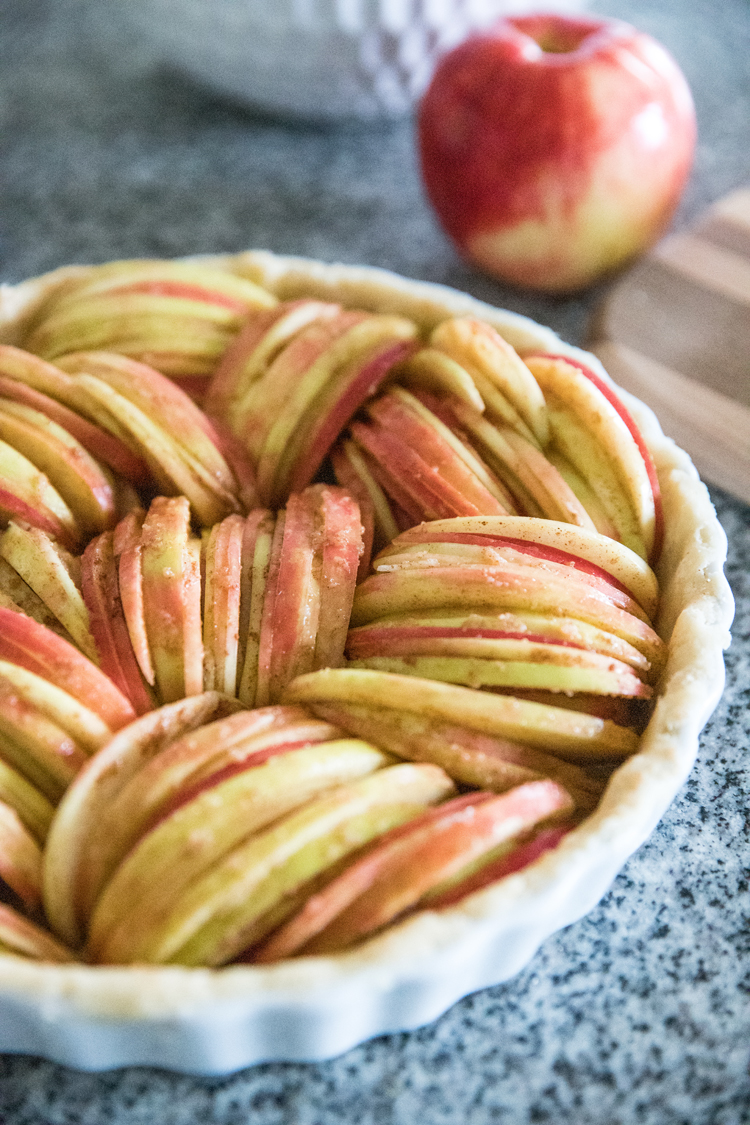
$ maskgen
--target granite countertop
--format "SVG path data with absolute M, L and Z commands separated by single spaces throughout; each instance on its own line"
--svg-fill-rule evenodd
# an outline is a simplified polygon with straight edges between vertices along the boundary
M 223 1079 L 192 1078 L 139 1067 L 94 1076 L 28 1057 L 0 1056 L 0 1121 L 5 1125 L 236 1125 L 336 1125 L 355 1120 L 362 1125 L 474 1125 L 555 1121 L 556 1125 L 733 1125 L 750 1120 L 750 774 L 745 764 L 750 738 L 750 509 L 717 490 L 711 493 L 729 540 L 728 575 L 738 603 L 724 697 L 706 729 L 696 769 L 651 838 L 631 859 L 601 903 L 583 920 L 547 940 L 527 968 L 510 982 L 464 999 L 428 1028 L 378 1039 L 323 1064 L 266 1064 Z M 410 276 L 444 282 L 549 323 L 568 339 L 579 343 L 599 291 L 571 300 L 534 299 L 508 291 L 463 266 L 436 227 L 419 188 L 410 121 L 371 127 L 308 127 L 255 118 L 161 67 L 146 46 L 109 19 L 116 7 L 92 0 L 4 0 L 0 8 L 2 154 L 0 158 L 0 279 L 12 282 L 68 262 L 237 250 L 250 246 L 391 268 Z M 667 43 L 684 67 L 695 93 L 701 133 L 697 163 L 676 224 L 684 224 L 709 202 L 750 178 L 750 10 L 746 0 L 599 0 L 597 11 L 627 18 Z

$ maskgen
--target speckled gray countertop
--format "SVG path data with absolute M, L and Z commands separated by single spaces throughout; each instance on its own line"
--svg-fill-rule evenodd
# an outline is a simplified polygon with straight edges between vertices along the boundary
M 728 574 L 738 602 L 725 696 L 705 732 L 699 760 L 681 795 L 593 913 L 548 941 L 517 979 L 465 999 L 424 1030 L 380 1038 L 326 1064 L 266 1064 L 223 1079 L 190 1078 L 142 1068 L 97 1075 L 78 1073 L 38 1059 L 0 1056 L 0 1121 L 5 1125 L 351 1125 L 472 1125 L 553 1122 L 557 1125 L 733 1125 L 750 1120 L 750 796 L 750 509 L 714 490 L 713 498 L 729 539 Z M 0 278 L 11 282 L 72 261 L 93 262 L 116 257 L 238 250 L 249 246 L 389 267 L 407 275 L 441 281 L 534 316 L 578 343 L 598 293 L 570 301 L 531 299 L 505 290 L 462 266 L 437 229 L 419 189 L 409 122 L 374 128 L 315 128 L 258 120 L 159 67 L 147 48 L 92 13 L 91 0 L 1 0 L 0 16 Z M 665 41 L 681 62 L 695 91 L 701 134 L 697 164 L 677 222 L 684 223 L 708 202 L 750 178 L 750 11 L 747 0 L 606 0 L 596 10 L 628 19 Z

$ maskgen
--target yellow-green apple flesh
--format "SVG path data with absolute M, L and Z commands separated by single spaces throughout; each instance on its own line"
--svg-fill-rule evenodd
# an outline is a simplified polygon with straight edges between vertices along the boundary
M 398 365 L 396 375 L 399 384 L 404 385 L 413 390 L 423 390 L 434 394 L 451 396 L 482 413 L 484 409 L 484 402 L 470 374 L 456 361 L 436 347 L 424 347 Z
M 272 555 L 277 565 L 277 557 L 273 551 L 276 535 L 277 515 L 265 509 L 257 509 L 248 514 L 243 539 L 242 584 L 240 606 L 240 616 L 241 674 L 238 670 L 238 697 L 247 707 L 260 706 L 260 702 L 256 703 L 260 672 L 260 651 L 264 611 L 266 603 L 266 591 L 271 568 Z
M 653 618 L 658 602 L 658 584 L 655 574 L 641 557 L 621 544 L 590 530 L 551 520 L 520 517 L 466 518 L 437 522 L 408 530 L 400 534 L 399 542 L 431 542 L 433 536 L 454 535 L 480 536 L 499 541 L 498 545 L 514 545 L 542 559 L 548 558 L 582 569 L 589 563 L 594 569 L 626 589 L 643 608 L 649 618 Z M 544 548 L 551 548 L 548 555 Z
M 0 758 L 0 801 L 15 811 L 25 827 L 34 837 L 40 845 L 44 843 L 55 811 L 53 803 L 22 774 L 9 765 Z
M 252 314 L 222 356 L 213 375 L 204 404 L 208 414 L 234 420 L 238 403 L 243 402 L 252 385 L 261 378 L 282 350 L 303 330 L 318 320 L 331 319 L 343 311 L 340 305 L 303 298 L 296 301 L 284 302 L 271 309 L 262 310 Z
M 29 959 L 48 962 L 67 963 L 77 960 L 72 953 L 53 938 L 47 931 L 5 904 L 0 904 L 0 951 Z
M 0 682 L 0 748 L 3 760 L 20 773 L 55 804 L 87 760 L 87 754 L 66 731 L 20 694 L 10 680 L 2 678 Z
M 0 659 L 14 663 L 47 680 L 99 715 L 112 732 L 134 720 L 135 714 L 132 705 L 106 675 L 71 644 L 31 618 L 0 606 Z
M 143 610 L 149 647 L 154 668 L 158 693 L 163 703 L 176 701 L 186 695 L 200 694 L 203 689 L 203 652 L 200 595 L 200 567 L 195 548 L 200 548 L 200 541 L 191 536 L 188 499 L 183 497 L 157 497 L 152 501 L 141 530 L 141 563 L 143 590 Z
M 91 535 L 111 527 L 115 521 L 115 497 L 111 477 L 102 467 L 69 432 L 41 412 L 11 399 L 3 398 L 0 402 L 0 436 L 34 463 L 48 478 L 74 513 L 84 533 Z
M 601 795 L 602 783 L 589 776 L 580 768 L 550 754 L 527 745 L 416 714 L 382 706 L 374 707 L 350 703 L 312 704 L 314 712 L 357 737 L 366 739 L 406 760 L 431 762 L 440 766 L 456 781 L 466 785 L 496 792 L 502 792 L 524 782 L 547 777 L 559 782 L 567 789 L 580 810 L 592 810 Z
M 105 817 L 107 808 L 137 772 L 169 743 L 204 724 L 240 710 L 240 704 L 214 692 L 207 692 L 165 706 L 140 717 L 122 729 L 90 760 L 68 789 L 58 809 L 48 836 L 44 861 L 44 897 L 46 914 L 53 930 L 74 948 L 81 944 L 84 934 L 84 918 L 81 908 L 82 887 L 86 884 L 86 866 L 91 857 L 88 841 L 93 830 Z
M 401 387 L 394 387 L 368 405 L 368 415 L 386 428 L 391 427 L 411 448 L 416 449 L 427 462 L 478 507 L 488 514 L 507 514 L 514 510 L 513 502 L 506 489 L 477 454 L 446 425 L 432 406 L 437 405 L 430 396 L 417 397 Z
M 69 548 L 75 549 L 82 537 L 82 531 L 73 513 L 44 473 L 35 466 L 30 460 L 8 443 L 0 440 L 0 526 L 4 526 L 10 520 L 19 519 L 30 525 L 40 528 Z
M 99 715 L 68 692 L 41 676 L 16 663 L 3 659 L 0 663 L 0 680 L 8 682 L 23 699 L 69 734 L 74 741 L 88 754 L 93 754 L 111 738 L 113 731 Z
M 279 934 L 275 948 L 269 941 L 263 959 L 278 955 L 281 947 L 285 955 L 301 945 L 306 953 L 328 953 L 341 950 L 383 926 L 416 905 L 429 891 L 461 876 L 464 870 L 496 856 L 498 849 L 508 850 L 517 838 L 543 820 L 572 811 L 572 800 L 563 788 L 550 780 L 529 782 L 499 796 L 483 793 L 460 796 L 395 830 L 318 894 L 304 910 L 303 919 L 296 923 L 293 944 L 287 929 L 285 947 Z
M 565 401 L 598 437 L 616 466 L 638 517 L 650 561 L 658 560 L 663 538 L 664 524 L 660 486 L 653 459 L 637 423 L 613 387 L 587 366 L 574 359 L 544 354 L 526 356 L 527 364 L 546 393 L 552 392 Z
M 0 537 L 0 553 L 34 591 L 61 623 L 74 642 L 88 658 L 98 663 L 98 652 L 91 633 L 89 613 L 77 583 L 66 565 L 66 560 L 54 541 L 43 530 L 11 521 Z
M 535 379 L 528 377 L 528 368 L 513 347 L 490 325 L 471 316 L 447 319 L 435 328 L 430 338 L 431 346 L 443 352 L 466 370 L 475 382 L 477 376 L 503 396 L 518 416 L 509 424 L 522 436 L 529 438 L 543 448 L 550 438 L 543 393 Z
M 343 425 L 353 400 L 366 398 L 369 383 L 376 387 L 390 369 L 387 351 L 385 363 L 373 359 L 373 368 L 366 368 L 364 383 L 360 377 L 363 363 L 381 349 L 414 340 L 417 330 L 413 322 L 398 316 L 358 314 L 350 311 L 330 321 L 331 326 L 348 318 L 350 326 L 336 337 L 327 348 L 289 384 L 288 393 L 278 411 L 269 415 L 271 423 L 258 457 L 258 488 L 260 497 L 273 504 L 284 503 L 284 463 L 290 448 L 294 450 L 298 439 L 304 445 L 304 432 L 311 419 L 326 418 L 329 414 Z M 315 431 L 315 443 L 310 456 L 317 456 L 323 444 L 328 449 L 337 436 L 325 424 Z M 337 388 L 344 388 L 343 399 L 336 402 Z
M 653 38 L 624 23 L 597 18 L 539 15 L 502 19 L 485 32 L 473 36 L 443 57 L 419 108 L 419 142 L 424 183 L 438 217 L 460 251 L 477 266 L 504 281 L 549 292 L 575 291 L 625 264 L 664 231 L 676 207 L 692 163 L 696 135 L 695 114 L 688 84 L 673 58 Z
M 74 381 L 57 367 L 22 349 L 9 345 L 0 345 L 0 393 L 34 408 L 60 425 L 78 440 L 91 455 L 135 483 L 141 483 L 149 476 L 146 464 L 119 437 L 89 420 L 88 414 L 76 392 Z
M 231 960 L 265 935 L 270 925 L 277 924 L 279 906 L 286 899 L 293 910 L 295 893 L 300 887 L 388 830 L 420 814 L 424 808 L 454 792 L 452 782 L 437 766 L 406 763 L 383 768 L 329 791 L 253 835 L 186 888 L 169 916 L 143 927 L 137 960 L 195 965 L 219 965 Z
M 335 667 L 344 663 L 344 649 L 351 613 L 360 560 L 364 547 L 359 505 L 347 491 L 327 485 L 311 486 L 311 490 L 318 499 L 322 516 L 321 570 L 320 577 L 320 609 L 313 661 L 313 668 Z
M 572 760 L 621 757 L 631 754 L 639 747 L 636 732 L 599 717 L 452 684 L 366 669 L 322 669 L 298 678 L 285 689 L 284 701 L 313 707 L 330 702 L 400 709 L 442 722 L 446 722 L 526 744 Z
M 205 547 L 205 560 L 203 623 L 204 669 L 203 684 L 205 690 L 218 690 L 234 696 L 236 692 L 238 662 L 243 541 L 245 529 L 245 518 L 233 514 L 211 529 Z
M 115 555 L 112 532 L 105 532 L 89 542 L 82 557 L 82 596 L 88 611 L 90 628 L 95 644 L 100 668 L 130 700 L 137 714 L 141 715 L 153 709 L 154 703 L 142 677 L 133 649 L 120 595 L 118 573 L 118 561 Z
M 25 826 L 14 808 L 0 800 L 0 879 L 20 898 L 27 908 L 34 909 L 39 905 L 41 898 L 42 853 L 39 844 Z
M 358 740 L 344 739 L 272 755 L 269 759 L 215 784 L 210 783 L 161 820 L 126 854 L 99 898 L 90 924 L 89 949 L 100 957 L 106 944 L 108 958 L 129 959 L 153 939 L 155 930 L 162 927 L 183 897 L 191 895 L 191 887 L 219 866 L 232 851 L 296 809 L 305 807 L 318 796 L 381 769 L 389 759 L 380 750 Z

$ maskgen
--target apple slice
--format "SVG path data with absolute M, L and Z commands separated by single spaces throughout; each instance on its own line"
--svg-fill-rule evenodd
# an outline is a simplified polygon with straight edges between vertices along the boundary
M 640 535 L 646 546 L 647 557 L 652 557 L 656 533 L 656 496 L 652 483 L 656 476 L 644 443 L 634 438 L 635 423 L 630 419 L 626 421 L 621 410 L 614 405 L 614 393 L 607 395 L 602 392 L 601 380 L 595 381 L 586 374 L 580 365 L 559 356 L 532 355 L 525 358 L 527 364 L 548 400 L 552 397 L 564 404 L 600 448 L 612 466 L 633 510 Z M 563 453 L 570 458 L 568 448 L 563 448 Z M 577 468 L 581 471 L 581 465 L 574 461 Z
M 256 602 L 256 567 L 253 563 L 253 603 L 243 675 L 240 698 L 250 706 L 263 707 L 271 702 L 270 690 L 274 637 L 273 631 L 274 615 L 279 585 L 279 576 L 286 521 L 286 511 L 282 510 L 277 514 L 269 543 L 268 534 L 256 547 L 256 557 L 258 564 L 258 598 Z M 257 665 L 254 660 L 250 639 L 255 636 L 257 626 Z M 255 699 L 251 699 L 251 690 L 253 683 L 255 687 Z M 257 605 L 262 595 L 262 604 Z
M 528 367 L 517 353 L 494 328 L 483 321 L 468 316 L 448 319 L 435 328 L 430 339 L 431 346 L 443 351 L 466 369 L 475 381 L 478 375 L 483 384 L 488 384 L 505 399 L 523 425 L 507 421 L 523 436 L 529 436 L 543 448 L 549 440 L 549 434 L 544 396 L 536 379 L 527 377 Z
M 260 645 L 263 616 L 277 520 L 276 515 L 265 509 L 258 509 L 248 515 L 243 536 L 239 634 L 240 658 L 238 669 L 238 697 L 246 706 L 255 707 L 258 686 Z
M 438 348 L 426 347 L 420 349 L 399 364 L 396 373 L 398 382 L 417 391 L 425 391 L 450 398 L 455 398 L 480 413 L 484 412 L 484 402 L 471 377 L 464 367 Z
M 547 576 L 543 570 L 508 564 L 503 566 L 479 567 L 455 565 L 412 570 L 404 569 L 372 575 L 356 590 L 351 621 L 354 626 L 363 625 L 382 617 L 405 613 L 416 614 L 450 608 L 454 613 L 513 611 L 527 611 L 556 615 L 567 615 L 619 636 L 647 655 L 662 648 L 662 643 L 651 627 L 639 616 L 620 608 L 599 592 L 567 577 Z
M 149 648 L 153 663 L 158 694 L 163 703 L 175 701 L 188 694 L 198 694 L 202 689 L 202 651 L 199 560 L 191 545 L 189 504 L 185 497 L 157 497 L 152 501 L 141 532 L 141 561 L 144 615 Z
M 368 476 L 385 498 L 390 514 L 390 518 L 397 531 L 402 530 L 423 521 L 425 497 L 421 494 L 413 496 L 414 480 L 409 489 L 398 471 L 392 472 L 388 458 L 379 447 L 375 437 L 376 452 L 372 453 L 368 446 L 373 444 L 374 425 L 364 426 L 355 420 L 350 426 L 348 432 L 359 455 L 361 463 L 367 471 L 366 484 Z M 417 466 L 423 474 L 429 468 L 420 461 Z M 380 533 L 382 538 L 386 538 L 386 524 L 382 523 Z M 376 508 L 376 517 L 380 510 Z M 403 465 L 399 466 L 403 473 Z M 428 494 L 427 502 L 431 501 Z
M 137 714 L 143 714 L 153 709 L 154 702 L 144 683 L 132 646 L 120 596 L 117 561 L 114 549 L 113 532 L 106 532 L 89 542 L 82 558 L 82 596 L 88 610 L 91 630 L 102 670 L 131 701 Z
M 525 660 L 516 660 L 448 655 L 373 656 L 348 662 L 350 668 L 368 668 L 391 673 L 465 685 L 474 688 L 532 689 L 567 694 L 584 693 L 650 699 L 653 692 L 627 666 L 595 654 L 554 646 L 540 646 Z M 542 663 L 541 648 L 547 656 L 556 649 L 567 658 Z
M 643 559 L 625 546 L 591 531 L 555 521 L 508 516 L 497 517 L 464 518 L 448 521 L 436 521 L 428 526 L 411 529 L 401 534 L 400 542 L 430 541 L 432 536 L 440 537 L 446 534 L 490 537 L 508 545 L 525 545 L 524 550 L 541 558 L 585 569 L 586 562 L 614 583 L 627 590 L 643 608 L 650 619 L 654 617 L 658 602 L 658 584 L 655 574 Z
M 218 965 L 232 959 L 264 934 L 264 920 L 278 915 L 275 909 L 286 896 L 292 896 L 302 885 L 387 830 L 419 814 L 425 806 L 444 797 L 454 788 L 444 772 L 433 766 L 405 764 L 385 768 L 327 793 L 241 844 L 202 877 L 188 887 L 169 916 L 159 925 L 153 926 L 140 946 L 139 961 Z
M 41 902 L 41 879 L 42 857 L 40 846 L 24 825 L 15 810 L 0 800 L 0 877 L 23 902 L 28 909 L 34 910 Z
M 132 705 L 106 675 L 72 645 L 48 629 L 24 615 L 0 606 L 0 659 L 10 661 L 46 679 L 91 709 L 114 731 L 132 721 L 136 717 Z
M 74 642 L 89 659 L 98 663 L 98 652 L 91 632 L 89 613 L 76 583 L 73 579 L 54 541 L 43 531 L 35 527 L 27 527 L 11 522 L 0 538 L 0 553 L 55 615 Z
M 112 482 L 109 476 L 76 439 L 63 428 L 38 411 L 3 397 L 0 401 L 0 436 L 30 460 L 44 473 L 74 513 L 83 531 L 89 534 L 100 532 L 115 522 L 115 502 Z
M 309 902 L 301 914 L 259 952 L 256 960 L 269 960 L 301 950 L 307 953 L 327 953 L 339 951 L 377 930 L 418 904 L 434 887 L 459 876 L 462 871 L 509 848 L 525 832 L 552 816 L 572 811 L 571 799 L 562 787 L 549 780 L 529 782 L 501 795 L 471 794 L 452 800 L 390 833 Z
M 81 541 L 82 531 L 73 513 L 44 473 L 37 468 L 30 460 L 5 441 L 0 440 L 0 525 L 4 525 L 8 520 L 19 519 L 46 532 L 57 539 L 67 547 L 74 548 Z
M 555 467 L 581 504 L 599 533 L 616 540 L 618 535 L 617 529 L 607 514 L 600 500 L 589 484 L 565 457 L 562 453 L 551 446 L 546 446 L 545 455 L 550 464 Z
M 22 612 L 69 640 L 71 639 L 60 622 L 33 590 L 26 583 L 12 566 L 0 554 L 0 604 Z
M 335 388 L 350 384 L 354 389 L 354 397 L 360 400 L 366 395 L 367 382 L 363 388 L 359 378 L 363 359 L 384 346 L 413 340 L 417 330 L 412 322 L 401 317 L 381 315 L 366 315 L 337 337 L 295 380 L 278 413 L 270 415 L 271 423 L 258 457 L 258 487 L 261 497 L 274 495 L 274 481 L 281 462 L 298 429 L 303 426 L 310 413 L 317 416 L 316 403 L 320 402 L 320 413 L 324 415 L 331 395 L 335 398 Z M 352 404 L 346 394 L 342 402 L 330 407 L 335 418 L 344 418 Z M 382 378 L 390 370 L 387 364 L 377 364 L 371 378 Z M 329 448 L 337 436 L 323 428 L 321 442 Z
M 58 942 L 44 929 L 23 916 L 9 906 L 0 903 L 0 951 L 26 959 L 57 963 L 70 963 L 76 960 L 72 952 Z
M 274 308 L 259 311 L 251 315 L 224 353 L 214 373 L 205 403 L 208 412 L 219 417 L 232 419 L 236 404 L 244 399 L 253 383 L 262 377 L 267 369 L 291 340 L 315 321 L 329 319 L 339 314 L 342 310 L 340 305 L 303 298 L 299 300 L 281 303 Z
M 414 713 L 383 707 L 378 708 L 349 703 L 312 704 L 315 713 L 359 738 L 364 738 L 406 760 L 429 762 L 441 766 L 456 782 L 500 793 L 524 782 L 548 777 L 567 788 L 578 809 L 589 811 L 594 808 L 601 796 L 603 783 L 588 776 L 584 770 L 544 751 L 507 739 L 490 736 L 462 726 L 439 722 Z
M 353 740 L 343 740 L 277 755 L 206 790 L 156 825 L 127 856 L 103 891 L 91 919 L 88 950 L 96 959 L 116 962 L 150 958 L 150 948 L 166 939 L 171 945 L 176 938 L 170 916 L 181 910 L 183 901 L 192 899 L 194 887 L 220 869 L 228 856 L 268 826 L 275 826 L 296 809 L 307 810 L 315 798 L 338 786 L 368 776 L 388 759 L 372 746 Z M 200 846 L 195 846 L 198 832 Z
M 313 668 L 336 667 L 343 663 L 345 646 L 360 558 L 363 548 L 362 528 L 358 503 L 346 491 L 327 485 L 315 485 L 308 490 L 318 499 L 322 515 L 322 532 L 320 590 L 321 604 L 315 640 Z
M 551 357 L 561 359 L 579 369 L 583 374 L 601 393 L 614 408 L 623 420 L 639 450 L 645 464 L 653 495 L 654 505 L 654 538 L 650 558 L 653 565 L 658 560 L 663 542 L 664 530 L 664 520 L 660 484 L 653 459 L 638 426 L 613 386 L 608 383 L 587 366 L 570 357 Z
M 88 754 L 96 753 L 112 736 L 112 730 L 98 714 L 65 690 L 39 675 L 16 663 L 3 659 L 0 663 L 0 680 L 10 685 L 20 698 L 67 733 Z
M 24 826 L 32 835 L 40 845 L 44 844 L 55 810 L 53 803 L 45 796 L 19 772 L 0 759 L 0 802 L 15 811 Z
M 400 708 L 407 712 L 520 742 L 559 755 L 624 757 L 636 752 L 639 738 L 633 731 L 597 717 L 461 686 L 371 670 L 370 669 L 325 669 L 299 677 L 287 687 L 283 702 L 314 706 L 320 703 L 343 702 L 374 707 Z
M 83 938 L 85 918 L 80 909 L 82 889 L 85 883 L 85 868 L 90 856 L 88 842 L 93 829 L 105 818 L 107 808 L 138 770 L 172 741 L 206 723 L 239 710 L 240 704 L 216 693 L 209 692 L 178 701 L 142 716 L 117 733 L 100 752 L 90 759 L 63 797 L 47 839 L 44 862 L 44 900 L 46 913 L 54 932 L 73 947 L 79 947 Z
M 2 756 L 6 763 L 19 772 L 55 804 L 88 758 L 69 734 L 17 693 L 11 682 L 0 678 L 0 735 L 2 739 Z
M 230 695 L 236 695 L 238 659 L 243 539 L 245 528 L 245 518 L 233 514 L 211 529 L 206 546 L 203 625 L 204 661 L 203 685 L 205 690 L 218 690 Z

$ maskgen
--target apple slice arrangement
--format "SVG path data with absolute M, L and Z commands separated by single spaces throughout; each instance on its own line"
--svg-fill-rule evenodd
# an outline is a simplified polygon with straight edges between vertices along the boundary
M 7 903 L 0 908 L 0 950 L 35 959 L 213 965 L 343 950 L 417 909 L 441 909 L 534 861 L 595 808 L 613 767 L 636 751 L 665 662 L 666 647 L 653 628 L 659 592 L 652 568 L 664 536 L 658 482 L 647 448 L 626 408 L 606 382 L 567 355 L 518 354 L 491 326 L 471 316 L 453 316 L 428 329 L 390 311 L 371 312 L 311 296 L 280 301 L 249 280 L 200 263 L 125 262 L 71 273 L 40 306 L 17 344 L 0 345 L 0 873 Z

